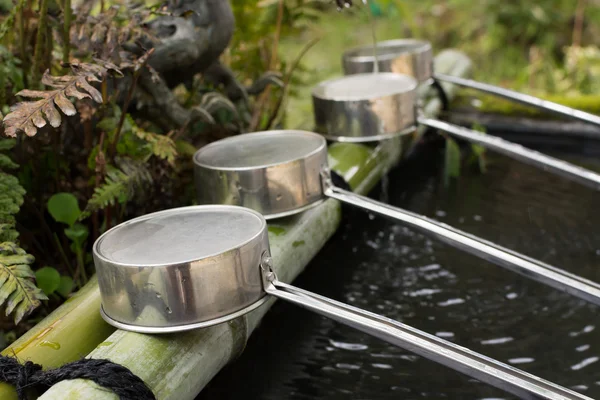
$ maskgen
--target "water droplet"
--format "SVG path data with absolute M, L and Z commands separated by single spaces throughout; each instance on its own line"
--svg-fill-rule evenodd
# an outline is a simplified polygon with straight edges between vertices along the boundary
M 182 283 L 186 283 L 187 281 L 187 277 L 182 277 L 181 281 Z
M 513 341 L 514 339 L 511 337 L 503 337 L 501 338 L 497 338 L 486 340 L 482 340 L 481 343 L 483 345 L 492 345 L 501 344 Z
M 39 346 L 44 347 L 48 347 L 53 349 L 54 350 L 58 350 L 61 348 L 60 344 L 56 342 L 46 341 L 42 341 L 39 345 Z
M 463 299 L 459 298 L 454 298 L 456 299 L 449 299 L 443 302 L 438 302 L 438 305 L 444 307 L 448 306 L 461 304 L 465 302 Z
M 277 194 L 276 199 L 276 201 L 281 201 L 283 197 L 282 194 Z
M 597 357 L 591 357 L 585 359 L 579 363 L 572 366 L 571 367 L 572 370 L 579 370 L 584 368 L 585 367 L 598 361 L 600 359 Z
M 340 369 L 357 370 L 360 369 L 360 366 L 351 364 L 341 363 L 337 363 L 336 366 L 339 370 Z
M 394 368 L 392 366 L 388 364 L 383 364 L 375 363 L 371 365 L 375 368 L 384 369 L 390 369 Z
M 517 364 L 525 364 L 530 363 L 535 361 L 535 359 L 533 358 L 527 357 L 523 357 L 521 358 L 517 358 L 509 359 L 508 361 L 509 363 L 514 365 Z
M 160 293 L 157 292 L 156 294 L 156 298 L 160 299 L 162 297 Z
M 355 351 L 359 351 L 368 349 L 368 346 L 363 344 L 347 343 L 334 341 L 330 339 L 329 341 L 331 345 L 335 347 L 336 348 L 347 350 Z
M 590 347 L 590 345 L 586 344 L 587 345 L 577 346 L 575 350 L 579 352 L 582 352 L 588 350 Z
M 167 314 L 172 314 L 172 311 L 170 307 L 166 307 L 165 312 L 166 310 Z

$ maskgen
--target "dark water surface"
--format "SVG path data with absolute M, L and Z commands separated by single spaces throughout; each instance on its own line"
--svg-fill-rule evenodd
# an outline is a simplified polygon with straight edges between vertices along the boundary
M 381 218 L 374 218 L 359 210 L 345 209 L 343 225 L 294 284 L 304 288 L 401 321 L 595 398 L 600 398 L 600 308 L 532 281 L 435 241 Z M 512 399 L 510 395 L 427 360 L 287 303 L 278 302 L 251 338 L 245 352 L 238 361 L 223 370 L 197 398 L 204 399 Z M 600 281 L 600 193 L 506 158 L 489 154 L 491 161 L 487 175 L 464 171 L 462 178 L 448 189 L 443 186 L 440 158 L 436 155 L 403 166 L 390 174 L 387 196 L 390 203 L 434 218 L 507 247 L 593 280 Z M 573 161 L 600 170 L 600 164 L 588 159 L 568 157 Z M 371 196 L 381 198 L 381 188 Z

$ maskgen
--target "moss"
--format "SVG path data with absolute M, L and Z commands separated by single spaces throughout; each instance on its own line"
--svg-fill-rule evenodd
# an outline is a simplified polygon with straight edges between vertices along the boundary
M 286 234 L 286 229 L 282 227 L 278 226 L 269 225 L 268 228 L 268 232 L 276 236 L 281 236 Z
M 536 108 L 493 96 L 487 95 L 477 95 L 478 98 L 481 102 L 481 106 L 477 110 L 487 113 L 506 115 L 515 115 L 545 118 L 543 119 L 557 118 L 556 114 L 544 111 Z M 554 95 L 538 95 L 539 98 L 579 110 L 594 114 L 600 115 L 600 95 L 584 95 L 571 97 Z M 464 104 L 464 98 L 456 104 Z

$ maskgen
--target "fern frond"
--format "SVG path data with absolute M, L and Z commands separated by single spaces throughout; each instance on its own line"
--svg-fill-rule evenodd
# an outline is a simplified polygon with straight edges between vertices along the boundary
M 93 212 L 109 205 L 114 205 L 115 202 L 124 203 L 133 197 L 137 191 L 141 190 L 146 185 L 152 183 L 152 177 L 146 166 L 143 162 L 138 162 L 128 158 L 118 158 L 116 161 L 118 168 L 108 168 L 107 175 L 104 184 L 96 188 L 84 211 L 80 217 L 80 220 L 86 218 Z
M 0 153 L 0 242 L 11 241 L 15 241 L 18 237 L 18 232 L 14 231 L 15 221 L 14 215 L 19 212 L 20 207 L 23 203 L 26 191 L 20 184 L 18 180 L 15 176 L 3 172 L 2 169 L 13 168 L 18 167 L 7 155 Z M 0 151 L 8 150 L 15 146 L 16 141 L 9 139 L 0 139 Z
M 6 317 L 13 313 L 15 324 L 18 324 L 23 317 L 31 312 L 41 304 L 41 300 L 49 300 L 43 291 L 35 286 L 34 281 L 35 276 L 30 266 L 34 261 L 34 257 L 28 254 L 14 243 L 6 242 L 0 244 L 0 306 L 6 304 Z
M 129 114 L 126 116 L 128 124 L 131 128 L 132 133 L 138 138 L 148 143 L 151 153 L 161 159 L 166 160 L 169 164 L 173 165 L 177 156 L 176 146 L 173 140 L 169 137 L 165 135 L 148 132 L 138 126 Z
M 97 89 L 90 85 L 90 82 L 99 82 L 101 77 L 108 73 L 109 69 L 113 69 L 120 73 L 117 69 L 110 66 L 80 63 L 70 65 L 73 75 L 51 76 L 47 70 L 42 77 L 42 83 L 55 89 L 41 91 L 33 90 L 23 90 L 17 93 L 18 96 L 33 99 L 41 99 L 36 101 L 28 101 L 17 103 L 11 107 L 11 112 L 4 117 L 5 134 L 10 137 L 16 137 L 18 132 L 24 132 L 29 136 L 34 136 L 40 128 L 44 127 L 48 123 L 55 128 L 59 127 L 62 122 L 59 109 L 67 116 L 73 116 L 78 112 L 68 97 L 73 97 L 77 99 L 91 98 L 98 103 L 102 103 L 102 95 Z

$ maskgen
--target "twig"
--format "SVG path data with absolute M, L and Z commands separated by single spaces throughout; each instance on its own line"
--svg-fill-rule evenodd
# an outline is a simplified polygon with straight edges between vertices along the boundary
M 39 74 L 41 69 L 40 65 L 42 62 L 42 57 L 45 48 L 47 44 L 46 37 L 46 26 L 48 17 L 47 13 L 48 9 L 48 0 L 40 0 L 40 6 L 37 30 L 36 45 L 35 44 L 32 72 L 32 76 L 35 83 L 38 83 Z
M 283 115 L 279 111 L 286 107 L 281 107 L 286 99 L 289 92 L 289 87 L 293 74 L 298 67 L 302 59 L 310 49 L 320 41 L 322 37 L 318 37 L 313 39 L 307 43 L 293 62 L 285 76 L 284 81 L 284 91 L 282 95 L 279 99 L 277 104 L 267 123 L 266 130 L 271 129 L 273 125 L 276 125 L 281 120 L 280 115 Z
M 76 276 L 76 272 L 74 271 L 70 262 L 56 233 L 52 233 L 56 244 L 58 248 L 60 254 L 70 274 L 75 280 Z
M 133 75 L 133 80 L 128 92 L 127 96 L 124 102 L 120 117 L 115 134 L 114 140 L 111 144 L 111 156 L 114 156 L 116 152 L 116 147 L 119 140 L 120 136 L 126 116 L 127 109 L 133 97 L 137 82 L 140 75 L 148 61 L 150 57 L 154 52 L 154 48 L 148 51 L 144 56 L 140 57 L 140 64 L 135 66 L 135 71 Z
M 572 47 L 580 47 L 582 40 L 583 29 L 583 25 L 585 13 L 586 0 L 578 0 L 576 7 L 574 25 L 572 39 Z
M 71 4 L 71 0 L 64 0 L 64 18 L 63 47 L 64 45 L 63 54 L 63 63 L 69 63 L 70 59 L 70 34 L 72 11 Z
M 279 0 L 278 7 L 277 23 L 275 33 L 272 51 L 271 52 L 271 58 L 269 66 L 269 70 L 274 70 L 277 64 L 278 46 L 280 39 L 283 17 L 283 11 L 284 9 L 283 0 Z M 270 96 L 270 85 L 265 90 L 259 97 L 257 104 L 251 119 L 249 130 L 252 131 L 256 130 L 260 123 L 261 116 L 264 108 Z

